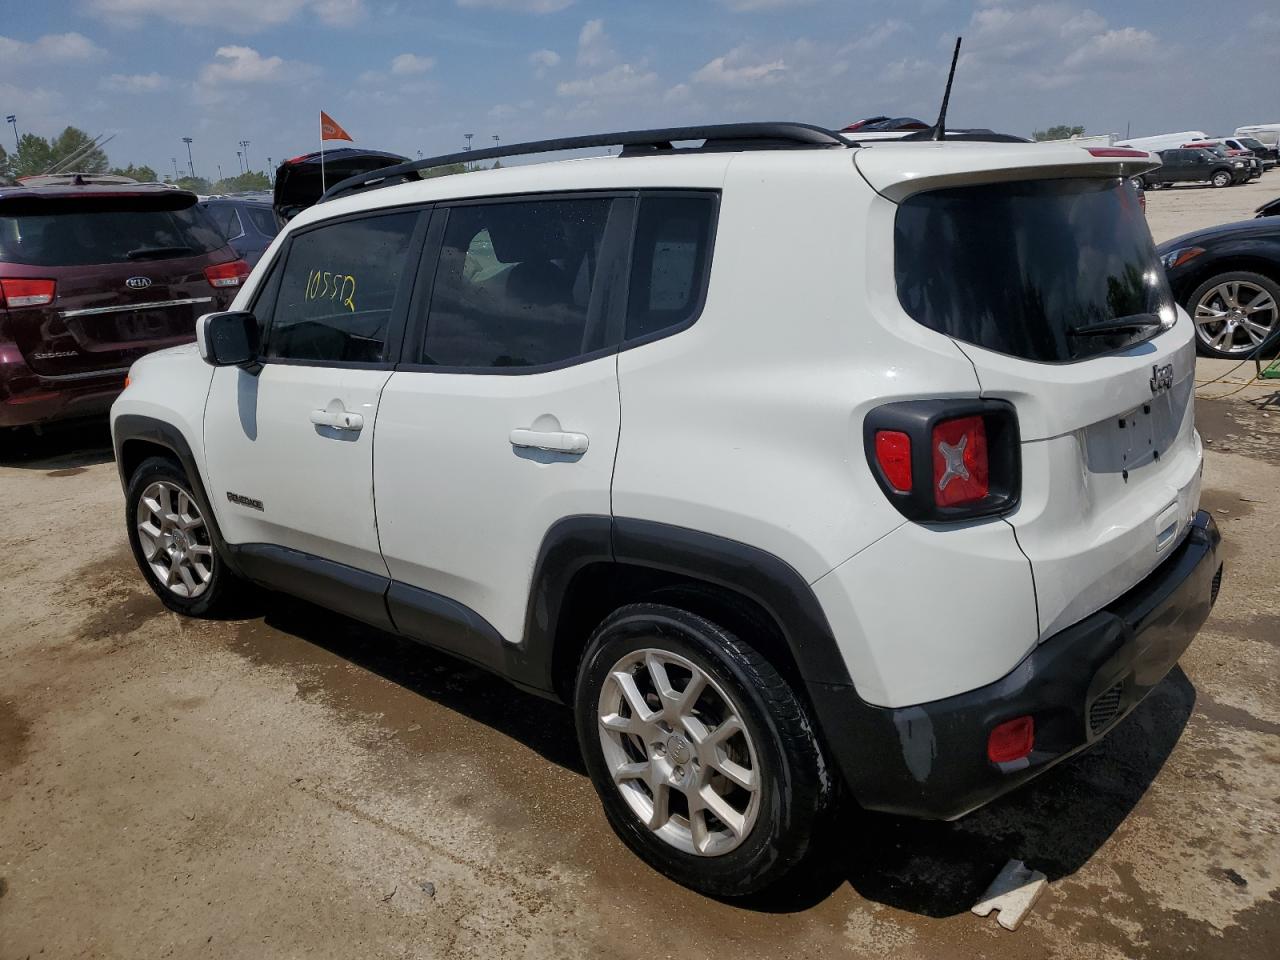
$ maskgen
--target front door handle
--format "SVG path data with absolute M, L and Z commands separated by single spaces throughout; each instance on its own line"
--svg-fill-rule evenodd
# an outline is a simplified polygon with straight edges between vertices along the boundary
M 580 433 L 557 431 L 541 431 L 521 428 L 512 430 L 509 437 L 511 445 L 518 448 L 528 448 L 558 453 L 581 455 L 587 451 L 589 442 L 587 435 Z
M 347 411 L 342 405 L 341 401 L 335 400 L 330 402 L 326 408 L 313 410 L 310 415 L 310 422 L 317 426 L 322 426 L 342 431 L 358 432 L 362 430 L 365 421 L 361 414 Z

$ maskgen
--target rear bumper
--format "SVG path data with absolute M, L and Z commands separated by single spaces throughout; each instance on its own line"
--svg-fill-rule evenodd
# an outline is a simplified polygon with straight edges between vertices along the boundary
M 126 370 L 108 370 L 63 377 L 49 377 L 35 374 L 25 362 L 16 346 L 0 344 L 0 428 L 27 426 L 55 420 L 104 415 L 123 388 Z
M 1112 604 L 1038 645 L 1013 671 L 994 683 L 960 695 L 911 707 L 883 708 L 864 703 L 849 686 L 812 683 L 807 686 L 829 742 L 853 795 L 867 808 L 934 819 L 955 819 L 1007 792 L 1097 741 L 1122 720 L 1170 671 L 1207 618 L 1217 595 L 1222 569 L 1218 556 L 1219 533 L 1210 514 L 1200 511 L 1183 543 L 1157 570 Z M 993 764 L 986 757 L 987 736 L 994 725 L 1025 714 L 1035 717 L 1035 748 L 1029 757 L 1007 764 Z

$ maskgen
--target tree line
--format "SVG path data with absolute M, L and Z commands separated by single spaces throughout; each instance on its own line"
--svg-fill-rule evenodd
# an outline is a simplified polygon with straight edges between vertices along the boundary
M 42 174 L 79 151 L 84 151 L 68 168 L 67 172 L 122 175 L 141 182 L 160 182 L 161 178 L 154 169 L 146 165 L 112 166 L 104 149 L 90 146 L 94 139 L 83 130 L 68 125 L 57 137 L 46 138 L 30 133 L 21 135 L 14 153 L 0 145 L 0 184 L 16 181 L 20 177 Z M 232 177 L 211 181 L 204 178 L 187 176 L 165 179 L 198 194 L 227 193 L 271 189 L 271 183 L 266 173 L 252 171 Z

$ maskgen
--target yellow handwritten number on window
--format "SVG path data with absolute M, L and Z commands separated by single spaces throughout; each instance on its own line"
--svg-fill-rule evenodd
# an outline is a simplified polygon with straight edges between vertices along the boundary
M 351 274 L 334 273 L 317 269 L 309 272 L 304 297 L 308 301 L 320 299 L 336 299 L 351 312 L 356 312 L 354 300 L 357 283 L 356 278 Z

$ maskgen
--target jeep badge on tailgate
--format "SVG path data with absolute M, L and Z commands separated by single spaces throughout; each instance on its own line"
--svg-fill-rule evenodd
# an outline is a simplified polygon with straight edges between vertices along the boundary
M 1173 363 L 1162 365 L 1152 365 L 1152 376 L 1150 380 L 1150 387 L 1153 395 L 1157 395 L 1170 389 L 1173 384 Z

